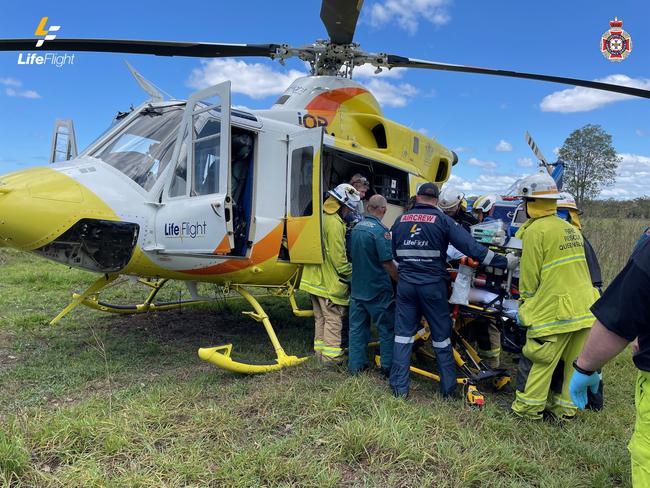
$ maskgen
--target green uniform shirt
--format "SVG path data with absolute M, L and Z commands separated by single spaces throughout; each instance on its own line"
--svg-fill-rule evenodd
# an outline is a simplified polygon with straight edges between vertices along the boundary
M 374 215 L 366 215 L 364 219 L 355 226 L 351 235 L 351 258 L 354 268 L 351 284 L 351 295 L 354 299 L 363 300 L 372 300 L 385 291 L 392 293 L 392 285 L 390 276 L 382 264 L 393 259 L 390 231 Z

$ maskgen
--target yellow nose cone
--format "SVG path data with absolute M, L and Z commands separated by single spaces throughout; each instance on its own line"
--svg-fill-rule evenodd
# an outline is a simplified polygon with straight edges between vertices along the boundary
M 94 193 L 65 174 L 47 167 L 38 167 L 5 175 L 0 177 L 0 246 L 11 247 L 23 250 L 31 250 L 39 248 L 55 239 L 82 218 L 91 218 L 107 220 L 119 220 L 113 211 L 99 198 Z

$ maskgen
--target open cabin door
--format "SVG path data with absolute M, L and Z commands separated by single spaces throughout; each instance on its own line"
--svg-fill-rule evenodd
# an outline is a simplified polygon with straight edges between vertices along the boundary
M 294 263 L 313 264 L 323 263 L 322 224 L 322 174 L 321 159 L 323 132 L 322 128 L 316 128 L 303 130 L 290 136 L 288 147 L 287 175 L 286 228 L 290 262 Z
M 193 94 L 188 100 L 172 160 L 177 162 L 163 195 L 163 204 L 158 210 L 156 217 L 156 250 L 163 253 L 184 254 L 229 254 L 234 246 L 233 223 L 230 174 L 230 82 L 224 82 Z

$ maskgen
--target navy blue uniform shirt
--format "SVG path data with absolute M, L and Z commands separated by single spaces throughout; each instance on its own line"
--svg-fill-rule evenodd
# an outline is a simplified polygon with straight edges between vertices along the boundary
M 387 291 L 392 294 L 393 289 L 390 276 L 382 264 L 387 261 L 391 261 L 393 257 L 390 232 L 375 215 L 367 214 L 363 220 L 356 224 L 351 234 L 351 259 L 353 267 L 351 286 L 351 297 L 360 300 L 372 300 L 381 293 Z
M 502 256 L 498 256 L 480 244 L 459 224 L 435 206 L 418 203 L 413 208 L 397 218 L 391 229 L 393 253 L 399 265 L 398 271 L 400 279 L 413 284 L 422 284 L 433 283 L 447 278 L 446 263 L 446 254 L 447 248 L 450 243 L 463 254 L 477 260 L 483 264 L 502 268 L 506 268 L 507 260 Z

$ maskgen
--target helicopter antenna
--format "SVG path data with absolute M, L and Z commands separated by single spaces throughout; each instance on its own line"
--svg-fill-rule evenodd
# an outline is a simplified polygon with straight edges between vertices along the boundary
M 141 88 L 149 95 L 152 102 L 158 102 L 164 100 L 164 95 L 167 95 L 169 99 L 173 98 L 170 94 L 161 89 L 151 82 L 145 78 L 137 71 L 132 67 L 128 61 L 124 60 L 125 63 L 128 69 L 135 79 Z

